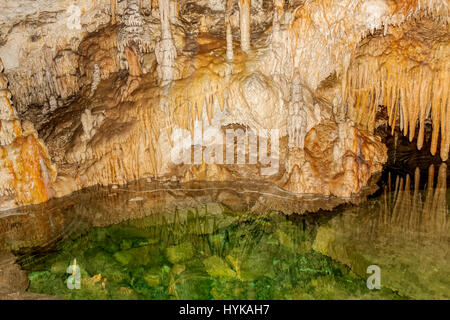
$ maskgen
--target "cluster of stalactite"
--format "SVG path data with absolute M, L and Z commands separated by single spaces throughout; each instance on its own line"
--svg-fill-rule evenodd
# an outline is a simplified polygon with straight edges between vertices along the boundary
M 121 54 L 126 67 L 132 76 L 140 76 L 141 73 L 138 67 L 139 61 L 143 53 L 150 52 L 154 50 L 158 64 L 157 72 L 162 86 L 171 83 L 176 77 L 175 63 L 177 56 L 177 51 L 175 46 L 170 23 L 172 18 L 178 18 L 173 11 L 169 0 L 159 0 L 157 4 L 159 12 L 161 27 L 161 36 L 159 41 L 154 44 L 155 39 L 151 39 L 140 11 L 143 5 L 141 0 L 128 0 L 127 5 L 122 19 L 123 23 L 118 35 L 118 49 Z M 251 4 L 251 0 L 239 0 L 240 18 L 240 28 L 241 48 L 243 52 L 249 52 L 251 46 L 250 33 L 251 17 L 250 12 Z M 225 23 L 226 25 L 227 57 L 229 61 L 233 60 L 233 38 L 230 19 L 235 1 L 229 0 L 226 3 Z M 110 9 L 111 13 L 111 23 L 116 23 L 116 1 L 112 0 Z M 156 6 L 156 3 L 150 6 L 152 7 Z
M 78 92 L 81 84 L 78 77 L 79 57 L 77 53 L 69 49 L 61 50 L 46 47 L 41 52 L 39 59 L 25 63 L 20 70 L 8 75 L 11 83 L 11 91 L 15 93 L 18 110 L 23 111 L 30 105 L 37 103 L 49 104 L 49 100 L 59 98 L 61 102 L 63 100 L 73 96 Z M 45 72 L 33 72 L 37 65 Z
M 57 107 L 60 107 L 72 99 L 79 91 L 84 84 L 79 73 L 79 64 L 80 56 L 78 50 L 79 44 L 88 33 L 92 33 L 108 22 L 107 4 L 108 0 L 100 0 L 96 1 L 86 0 L 72 1 L 68 0 L 52 1 L 34 1 L 32 5 L 27 5 L 25 0 L 14 1 L 14 6 L 6 5 L 2 9 L 0 16 L 1 42 L 0 51 L 5 67 L 5 73 L 10 81 L 10 88 L 15 100 L 15 107 L 19 113 L 26 112 L 31 107 L 44 106 L 44 110 L 54 109 L 53 101 L 57 101 Z
M 226 47 L 222 41 L 202 34 L 197 37 L 199 51 L 193 55 L 177 42 L 176 16 L 169 0 L 144 1 L 158 12 L 161 26 L 159 35 L 153 19 L 142 15 L 143 1 L 127 0 L 120 26 L 109 26 L 104 30 L 115 31 L 108 44 L 104 35 L 95 34 L 80 47 L 81 56 L 65 50 L 54 64 L 49 53 L 43 55 L 60 74 L 73 67 L 68 79 L 77 79 L 76 74 L 85 64 L 84 73 L 92 75 L 89 94 L 93 103 L 76 107 L 77 119 L 55 120 L 47 139 L 64 171 L 59 180 L 63 186 L 70 179 L 75 184 L 70 191 L 95 184 L 123 183 L 143 177 L 190 179 L 201 176 L 202 167 L 188 172 L 181 167 L 169 168 L 168 156 L 173 143 L 172 130 L 180 128 L 189 130 L 193 137 L 197 122 L 211 123 L 217 114 L 221 128 L 236 126 L 255 129 L 279 129 L 282 137 L 288 136 L 288 146 L 292 152 L 287 177 L 280 185 L 291 191 L 348 196 L 366 186 L 371 175 L 379 171 L 386 160 L 386 151 L 382 143 L 350 121 L 335 124 L 328 107 L 314 97 L 314 90 L 333 73 L 342 81 L 341 97 L 337 94 L 338 108 L 347 109 L 346 115 L 359 124 L 373 130 L 377 105 L 387 105 L 391 126 L 400 118 L 401 129 L 413 139 L 419 118 L 419 148 L 423 143 L 426 116 L 432 117 L 434 127 L 432 151 L 436 151 L 439 132 L 441 132 L 441 156 L 446 159 L 450 143 L 449 116 L 447 112 L 449 68 L 448 7 L 443 0 L 412 1 L 350 0 L 344 6 L 340 0 L 305 1 L 296 11 L 282 0 L 274 0 L 273 24 L 266 48 L 251 51 L 250 22 L 251 0 L 225 0 Z M 116 48 L 129 76 L 127 85 L 133 81 L 133 88 L 124 92 L 116 78 L 108 79 L 116 70 Z M 230 17 L 234 8 L 239 8 L 241 49 L 234 50 Z M 434 20 L 432 27 L 415 28 L 417 39 L 401 30 L 415 18 L 426 19 Z M 160 81 L 144 76 L 143 59 L 151 55 Z M 227 179 L 226 168 L 211 165 L 211 178 Z M 102 80 L 114 82 L 113 94 L 107 95 Z M 116 22 L 117 0 L 111 2 L 111 24 Z M 430 40 L 419 37 L 437 30 Z M 326 135 L 339 138 L 324 143 Z M 330 163 L 338 169 L 329 171 Z M 60 87 L 72 88 L 75 84 Z
M 410 142 L 417 136 L 417 149 L 423 148 L 426 123 L 428 119 L 432 121 L 431 153 L 435 156 L 440 136 L 440 156 L 444 161 L 448 159 L 450 143 L 450 112 L 449 108 L 450 100 L 450 47 L 449 24 L 428 20 L 423 20 L 399 27 L 392 27 L 388 29 L 386 34 L 366 39 L 355 52 L 355 59 L 344 76 L 342 83 L 343 100 L 347 105 L 348 111 L 347 115 L 353 120 L 373 131 L 375 124 L 376 113 L 380 105 L 386 107 L 389 118 L 389 123 L 394 131 L 397 124 L 405 136 L 409 136 Z
M 141 54 L 153 51 L 153 45 L 150 32 L 145 26 L 144 20 L 140 12 L 140 7 L 139 0 L 128 0 L 126 8 L 123 15 L 123 25 L 118 32 L 117 41 L 117 47 L 119 51 L 121 63 L 123 69 L 128 69 L 131 76 L 140 76 L 142 73 L 139 61 Z M 112 4 L 111 11 L 113 14 L 114 8 L 113 3 Z
M 406 21 L 414 18 L 431 17 L 434 21 L 449 23 L 449 8 L 447 0 L 414 0 L 392 1 L 388 2 L 380 0 L 349 0 L 343 5 L 341 0 L 318 0 L 316 1 L 307 1 L 293 12 L 286 14 L 283 18 L 281 30 L 286 29 L 284 33 L 274 32 L 271 37 L 271 42 L 280 43 L 280 37 L 283 37 L 284 47 L 274 46 L 276 52 L 268 55 L 266 65 L 262 66 L 268 74 L 281 74 L 291 79 L 296 72 L 300 73 L 303 83 L 313 89 L 317 88 L 321 82 L 335 71 L 338 75 L 345 74 L 350 64 L 352 54 L 360 41 L 377 30 L 386 28 L 390 25 L 400 25 Z

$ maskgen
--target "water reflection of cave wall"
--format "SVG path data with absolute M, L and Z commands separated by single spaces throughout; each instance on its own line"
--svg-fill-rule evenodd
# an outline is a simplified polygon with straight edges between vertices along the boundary
M 438 169 L 437 180 L 435 185 L 434 183 L 436 166 L 431 165 L 428 170 L 428 180 L 424 191 L 420 191 L 420 170 L 416 168 L 413 179 L 407 174 L 405 178 L 397 176 L 395 182 L 391 181 L 390 173 L 388 183 L 385 188 L 377 209 L 379 213 L 378 217 L 372 222 L 370 230 L 371 234 L 375 236 L 381 232 L 386 233 L 401 234 L 411 240 L 416 241 L 432 238 L 435 240 L 445 241 L 449 231 L 448 229 L 447 184 L 447 165 L 443 162 Z

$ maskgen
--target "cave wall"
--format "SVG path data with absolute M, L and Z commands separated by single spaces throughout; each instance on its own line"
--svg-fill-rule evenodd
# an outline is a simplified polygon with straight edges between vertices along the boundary
M 448 37 L 449 7 L 447 1 L 331 0 L 301 1 L 260 0 L 218 1 L 129 0 L 125 1 L 41 1 L 0 2 L 4 10 L 0 17 L 0 51 L 19 120 L 32 120 L 47 148 L 41 155 L 56 167 L 59 175 L 50 181 L 51 193 L 60 196 L 91 185 L 121 184 L 144 177 L 164 181 L 263 179 L 295 193 L 314 193 L 347 197 L 361 191 L 386 160 L 386 148 L 373 133 L 376 109 L 381 105 L 387 108 L 392 127 L 398 122 L 404 133 L 414 137 L 417 122 L 419 140 L 423 140 L 425 120 L 431 116 L 434 130 L 432 150 L 435 154 L 440 129 L 442 159 L 446 161 L 450 143 L 447 130 L 448 84 Z M 224 136 L 227 128 L 251 129 L 260 132 L 276 130 L 280 143 L 268 153 L 279 167 L 273 174 L 263 174 L 268 164 L 220 165 L 203 160 L 175 164 L 172 157 L 175 130 L 192 137 L 199 129 L 202 134 L 211 126 L 217 127 L 216 136 Z M 180 150 L 184 153 L 197 148 L 192 140 Z M 206 148 L 217 148 L 218 140 L 204 141 Z M 247 152 L 258 158 L 260 149 Z M 4 141 L 1 145 L 10 145 L 14 141 Z

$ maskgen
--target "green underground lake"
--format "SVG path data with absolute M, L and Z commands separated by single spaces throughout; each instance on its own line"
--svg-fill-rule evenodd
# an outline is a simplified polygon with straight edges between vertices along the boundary
M 309 195 L 297 196 L 262 183 L 244 181 L 231 183 L 159 183 L 143 180 L 124 186 L 90 188 L 48 203 L 0 214 L 0 249 L 13 252 L 21 268 L 26 271 L 30 283 L 27 291 L 65 299 L 150 299 L 154 300 L 181 299 L 208 300 L 253 299 L 450 299 L 449 222 L 447 180 L 448 166 L 410 149 L 410 144 L 400 139 L 389 152 L 389 160 L 379 180 L 357 197 L 346 199 Z M 379 271 L 379 288 L 368 285 L 374 265 Z

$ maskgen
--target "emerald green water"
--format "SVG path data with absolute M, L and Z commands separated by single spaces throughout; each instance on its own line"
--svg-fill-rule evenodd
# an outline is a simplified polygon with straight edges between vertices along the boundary
M 28 291 L 72 299 L 399 299 L 399 295 L 388 289 L 368 290 L 365 280 L 352 273 L 348 268 L 313 250 L 312 245 L 320 218 L 289 218 L 276 212 L 260 215 L 231 211 L 219 205 L 211 204 L 199 208 L 173 214 L 155 215 L 144 219 L 131 221 L 105 228 L 95 228 L 74 241 L 65 242 L 52 253 L 32 256 L 23 261 L 23 266 L 28 272 L 31 283 Z M 66 282 L 70 274 L 65 272 L 75 260 L 81 271 L 81 289 L 68 289 Z
M 348 199 L 292 194 L 269 184 L 247 181 L 196 183 L 161 183 L 142 180 L 120 187 L 101 187 L 82 190 L 65 198 L 55 199 L 44 204 L 0 215 L 0 250 L 13 251 L 21 267 L 27 272 L 30 282 L 28 291 L 68 299 L 450 299 L 450 212 L 447 205 L 450 199 L 448 166 L 425 153 L 416 151 L 416 147 L 404 138 L 390 143 L 389 160 L 378 184 L 379 191 L 369 188 L 361 194 Z M 381 289 L 369 290 L 366 284 L 368 267 L 380 268 Z M 79 289 L 71 287 L 78 267 L 80 272 Z

